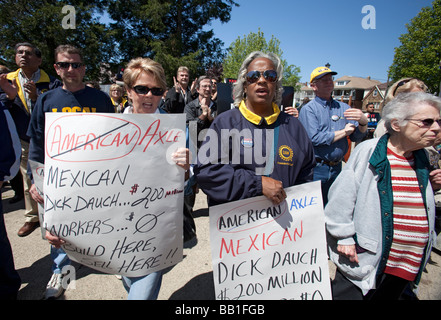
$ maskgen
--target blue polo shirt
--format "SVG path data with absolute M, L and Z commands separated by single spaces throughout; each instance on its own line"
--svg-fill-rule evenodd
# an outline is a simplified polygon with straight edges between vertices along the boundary
M 347 152 L 349 147 L 347 139 L 343 138 L 333 143 L 335 132 L 344 129 L 347 123 L 352 123 L 357 127 L 355 131 L 349 136 L 351 141 L 356 142 L 362 141 L 366 133 L 362 133 L 358 128 L 358 121 L 349 121 L 344 118 L 344 112 L 351 108 L 348 104 L 331 99 L 330 101 L 317 97 L 301 108 L 299 119 L 305 128 L 312 141 L 314 148 L 315 156 L 323 160 L 330 161 L 341 161 Z

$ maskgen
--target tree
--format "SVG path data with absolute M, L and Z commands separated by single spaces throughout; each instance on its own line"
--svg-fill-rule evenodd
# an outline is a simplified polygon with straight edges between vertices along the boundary
M 38 47 L 42 52 L 43 59 L 42 68 L 51 74 L 55 73 L 53 69 L 54 59 L 54 51 L 57 46 L 63 44 L 71 44 L 82 49 L 87 67 L 86 78 L 97 80 L 102 75 L 103 61 L 111 62 L 112 47 L 111 31 L 103 24 L 99 22 L 95 14 L 101 12 L 105 1 L 91 0 L 86 3 L 77 0 L 67 1 L 45 0 L 30 1 L 26 0 L 2 0 L 0 4 L 0 27 L 2 31 L 0 35 L 0 61 L 14 71 L 16 67 L 14 57 L 14 47 L 17 42 L 29 42 Z M 67 14 L 62 12 L 64 5 L 71 5 L 75 10 L 74 14 L 76 21 L 74 29 L 63 28 L 63 20 Z
M 119 52 L 123 60 L 129 60 L 134 57 L 140 56 L 152 58 L 162 64 L 168 77 L 169 84 L 173 83 L 172 78 L 176 73 L 177 68 L 182 65 L 186 65 L 191 70 L 193 75 L 201 74 L 211 65 L 221 61 L 223 57 L 222 47 L 223 43 L 219 39 L 214 37 L 213 30 L 203 30 L 204 26 L 217 19 L 224 23 L 230 20 L 230 12 L 233 6 L 239 6 L 232 0 L 117 0 L 109 2 L 109 15 L 115 22 L 110 25 L 117 31 L 117 40 L 119 44 Z
M 205 28 L 211 21 L 218 19 L 224 23 L 229 21 L 231 8 L 238 5 L 232 0 L 91 0 L 87 2 L 80 0 L 0 0 L 0 7 L 0 63 L 14 69 L 14 45 L 19 42 L 29 42 L 39 47 L 43 55 L 43 69 L 53 74 L 54 50 L 59 44 L 72 44 L 82 49 L 87 67 L 86 80 L 97 80 L 106 81 L 110 76 L 107 71 L 119 72 L 120 68 L 133 58 L 140 57 L 149 57 L 163 64 L 170 85 L 178 67 L 182 65 L 189 67 L 195 77 L 202 74 L 211 66 L 220 63 L 224 57 L 223 43 L 215 37 L 213 31 Z M 67 13 L 62 10 L 67 4 L 75 10 L 74 29 L 64 28 Z M 106 12 L 113 21 L 106 24 L 100 21 L 100 15 Z
M 263 32 L 259 29 L 257 33 L 252 32 L 242 39 L 239 37 L 230 45 L 228 52 L 224 60 L 223 65 L 224 77 L 236 79 L 241 66 L 246 57 L 251 53 L 255 51 L 261 51 L 265 53 L 269 53 L 271 52 L 279 56 L 280 59 L 284 68 L 283 81 L 283 85 L 288 86 L 292 86 L 296 89 L 299 89 L 297 83 L 299 82 L 300 78 L 298 74 L 300 73 L 300 68 L 294 65 L 288 65 L 287 61 L 283 57 L 283 52 L 280 48 L 280 41 L 273 36 L 269 41 L 266 40 Z
M 406 25 L 408 32 L 400 36 L 401 47 L 395 48 L 395 54 L 393 63 L 389 69 L 390 78 L 395 82 L 404 77 L 414 77 L 424 81 L 431 93 L 440 92 L 441 71 L 440 70 L 441 48 L 441 0 L 434 0 L 431 7 L 424 7 L 416 17 L 411 20 L 410 24 Z

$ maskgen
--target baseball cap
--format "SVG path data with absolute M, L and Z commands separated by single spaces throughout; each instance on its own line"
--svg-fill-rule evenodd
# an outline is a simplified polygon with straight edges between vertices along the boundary
M 312 74 L 311 72 L 310 82 L 311 82 L 315 79 L 319 79 L 325 75 L 328 74 L 336 75 L 338 73 L 333 71 L 332 72 L 329 68 L 322 66 L 324 67 L 319 67 L 313 70 Z

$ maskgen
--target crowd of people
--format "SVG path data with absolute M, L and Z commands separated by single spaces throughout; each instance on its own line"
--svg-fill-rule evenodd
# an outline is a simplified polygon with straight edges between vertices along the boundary
M 368 105 L 365 112 L 332 98 L 335 71 L 320 66 L 311 72 L 310 83 L 316 98 L 303 104 L 300 111 L 293 106 L 281 111 L 283 66 L 279 57 L 271 53 L 253 52 L 243 62 L 233 88 L 234 108 L 218 114 L 216 102 L 216 83 L 220 80 L 203 74 L 190 83 L 189 68 L 179 67 L 172 88 L 168 89 L 164 69 L 159 63 L 147 58 L 135 58 L 129 62 L 122 77 L 122 84 L 113 84 L 107 94 L 84 83 L 86 69 L 80 49 L 70 45 L 61 45 L 56 49 L 54 69 L 58 79 L 41 69 L 42 53 L 30 43 L 18 43 L 15 48 L 15 59 L 18 69 L 12 72 L 3 68 L 0 77 L 0 135 L 2 139 L 0 158 L 0 182 L 9 181 L 15 192 L 12 202 L 25 199 L 25 222 L 18 232 L 20 238 L 29 235 L 39 226 L 38 203 L 43 203 L 43 198 L 33 183 L 32 173 L 28 169 L 28 159 L 44 163 L 45 112 L 87 112 L 137 114 L 170 113 L 186 113 L 187 126 L 195 123 L 198 136 L 210 130 L 214 133 L 209 139 L 199 139 L 195 153 L 222 148 L 210 148 L 210 144 L 226 146 L 228 155 L 239 152 L 227 162 L 223 154 L 196 156 L 195 164 L 190 164 L 191 153 L 188 147 L 172 154 L 175 164 L 185 169 L 187 184 L 184 208 L 192 208 L 197 187 L 202 189 L 210 206 L 263 195 L 277 205 L 286 199 L 285 188 L 313 181 L 320 181 L 325 213 L 329 258 L 337 267 L 336 275 L 331 284 L 333 299 L 401 299 L 404 294 L 411 295 L 417 287 L 437 236 L 435 196 L 441 185 L 440 157 L 437 146 L 441 143 L 441 99 L 425 92 L 427 88 L 421 80 L 410 78 L 400 80 L 391 87 L 381 117 Z M 0 212 L 0 299 L 15 299 L 20 286 L 20 278 L 14 267 L 12 250 L 7 235 L 2 212 Z M 64 239 L 46 231 L 53 262 L 53 274 L 44 293 L 46 299 L 59 297 L 63 292 L 62 269 L 71 262 L 63 249 Z M 121 277 L 129 299 L 150 300 L 157 298 L 162 280 L 162 270 L 140 277 Z M 266 150 L 266 160 L 263 164 L 254 154 L 248 162 L 249 148 L 255 147 L 258 142 L 260 150 Z M 351 142 L 358 144 L 345 162 Z M 223 129 L 233 133 L 223 142 Z M 290 150 L 286 156 L 281 150 Z

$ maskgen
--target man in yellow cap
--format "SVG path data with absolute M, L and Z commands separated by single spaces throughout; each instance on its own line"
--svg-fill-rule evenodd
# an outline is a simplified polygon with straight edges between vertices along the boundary
M 299 117 L 313 143 L 317 164 L 314 170 L 314 181 L 322 180 L 322 192 L 324 204 L 327 204 L 327 199 L 328 191 L 332 183 L 341 171 L 343 159 L 349 148 L 348 137 L 354 142 L 362 141 L 367 132 L 367 126 L 368 120 L 361 110 L 353 108 L 343 102 L 337 101 L 332 98 L 332 93 L 334 89 L 334 81 L 333 76 L 338 74 L 327 67 L 318 67 L 311 73 L 310 84 L 314 92 L 316 97 L 302 108 Z

